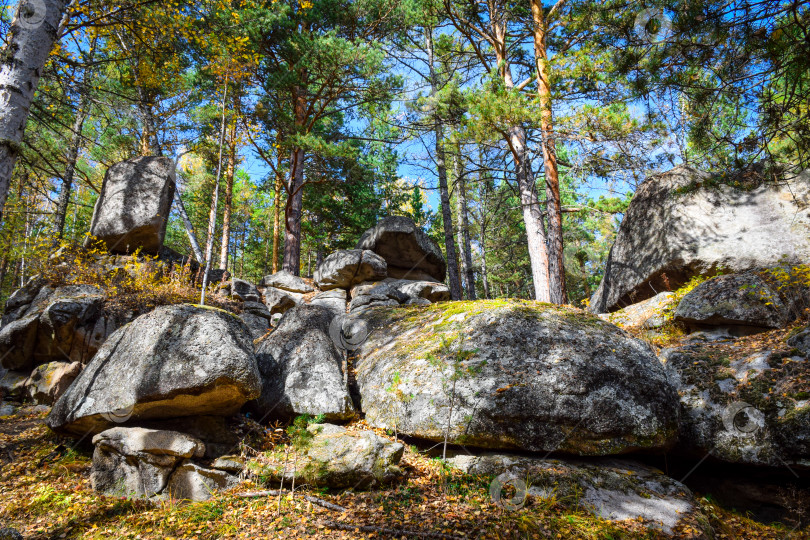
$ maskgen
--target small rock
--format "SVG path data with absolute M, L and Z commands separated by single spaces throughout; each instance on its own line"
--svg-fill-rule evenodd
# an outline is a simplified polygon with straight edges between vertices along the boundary
M 166 490 L 169 497 L 173 499 L 185 499 L 195 501 L 204 501 L 210 499 L 215 491 L 230 489 L 237 484 L 237 478 L 221 470 L 202 467 L 186 459 L 170 477 Z
M 255 285 L 241 279 L 235 278 L 231 280 L 231 296 L 237 300 L 242 301 L 261 302 L 261 295 Z
M 78 362 L 52 362 L 36 367 L 25 383 L 26 392 L 29 398 L 38 404 L 51 405 L 62 395 L 81 372 L 83 366 Z
M 260 287 L 274 287 L 286 291 L 305 294 L 315 290 L 312 286 L 308 285 L 303 279 L 287 271 L 283 270 L 274 274 L 266 276 L 260 281 Z

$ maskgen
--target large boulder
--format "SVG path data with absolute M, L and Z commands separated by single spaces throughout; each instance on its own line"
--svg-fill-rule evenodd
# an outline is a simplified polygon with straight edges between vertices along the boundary
M 285 270 L 263 277 L 259 284 L 259 288 L 272 287 L 285 291 L 295 293 L 306 294 L 314 291 L 314 288 L 308 284 L 301 278 Z
M 51 405 L 67 390 L 70 385 L 81 372 L 83 366 L 78 362 L 52 362 L 36 367 L 25 382 L 27 396 L 38 404 Z
M 806 210 L 810 202 L 810 173 L 806 171 L 776 184 L 760 182 L 743 189 L 716 182 L 711 175 L 687 166 L 678 166 L 668 172 L 651 176 L 639 186 L 623 219 L 606 264 L 603 280 L 590 302 L 590 309 L 596 313 L 610 312 L 651 297 L 662 291 L 675 289 L 697 275 L 712 275 L 722 268 L 729 272 L 740 272 L 752 269 L 776 266 L 782 262 L 803 263 L 810 261 L 810 213 Z
M 262 387 L 252 348 L 252 340 L 248 329 L 236 315 L 215 308 L 187 305 L 172 305 L 158 308 L 113 333 L 67 391 L 55 404 L 46 423 L 56 431 L 82 436 L 89 431 L 95 433 L 127 420 L 167 418 L 212 414 L 224 416 L 236 412 L 245 402 L 258 396 Z
M 781 467 L 786 464 L 810 467 L 810 401 L 806 382 L 810 376 L 810 362 L 788 339 L 786 344 L 771 339 L 764 343 L 758 335 L 736 339 L 710 342 L 691 341 L 677 347 L 664 349 L 660 355 L 679 387 L 681 413 L 680 434 L 676 452 L 700 459 L 709 456 L 719 460 L 740 464 Z
M 330 330 L 335 314 L 325 307 L 313 305 L 300 305 L 288 311 L 283 317 L 276 328 L 259 346 L 256 356 L 262 379 L 262 392 L 255 406 L 261 418 L 273 417 L 290 418 L 303 414 L 322 415 L 329 420 L 345 420 L 354 415 L 354 409 L 345 380 L 343 369 L 343 357 L 330 334 Z
M 230 291 L 233 298 L 239 301 L 246 302 L 259 302 L 261 299 L 261 295 L 255 285 L 245 280 L 235 278 L 231 280 L 231 286 Z
M 439 246 L 409 218 L 401 216 L 390 216 L 383 219 L 363 234 L 355 248 L 365 250 L 371 250 L 383 258 L 387 264 L 387 272 L 389 277 L 420 280 L 444 281 L 446 274 L 446 263 Z
M 639 449 L 661 449 L 672 443 L 677 432 L 678 400 L 676 391 L 651 347 L 614 326 L 580 310 L 534 302 L 497 300 L 370 309 L 348 318 L 361 320 L 367 327 L 368 337 L 356 351 L 355 372 L 366 420 L 371 426 L 390 429 L 415 437 L 448 442 L 491 448 L 565 452 L 584 455 L 616 454 Z
M 144 253 L 158 254 L 162 247 L 175 190 L 175 165 L 173 159 L 166 157 L 138 157 L 112 165 L 105 175 L 99 197 L 96 203 L 89 233 L 104 243 L 108 251 L 119 253 L 131 253 L 140 247 Z
M 385 278 L 387 269 L 386 261 L 374 252 L 367 250 L 354 249 L 356 250 L 339 250 L 328 256 L 318 267 L 314 275 L 314 282 L 323 291 L 338 288 L 343 288 L 347 289 L 360 282 L 380 280 Z
M 712 538 L 711 529 L 705 525 L 708 521 L 691 492 L 686 486 L 651 467 L 633 461 L 604 458 L 588 462 L 582 461 L 534 458 L 514 455 L 493 454 L 479 456 L 459 455 L 447 460 L 451 465 L 470 475 L 496 477 L 490 488 L 491 495 L 506 504 L 523 505 L 527 497 L 556 500 L 559 504 L 570 507 L 581 507 L 601 518 L 612 521 L 640 520 L 649 527 L 680 538 Z M 511 499 L 504 489 L 508 483 L 517 491 Z
M 329 424 L 315 424 L 308 426 L 306 433 L 301 436 L 303 449 L 301 455 L 288 459 L 283 451 L 271 452 L 262 463 L 249 463 L 248 468 L 264 477 L 289 482 L 294 478 L 298 484 L 305 482 L 313 485 L 334 488 L 365 488 L 385 483 L 399 478 L 402 474 L 399 463 L 405 448 L 401 443 L 391 441 L 370 431 L 350 431 L 340 426 Z
M 717 276 L 702 283 L 686 294 L 678 305 L 674 313 L 674 319 L 683 323 L 691 330 L 722 327 L 735 334 L 746 334 L 785 326 L 790 318 L 789 308 L 784 303 L 777 292 L 755 272 L 746 272 L 738 274 Z

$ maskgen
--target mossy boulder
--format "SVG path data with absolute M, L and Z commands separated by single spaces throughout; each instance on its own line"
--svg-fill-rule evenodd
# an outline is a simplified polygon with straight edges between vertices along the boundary
M 810 362 L 801 352 L 786 345 L 769 349 L 753 346 L 752 337 L 721 342 L 697 342 L 663 350 L 661 356 L 679 387 L 681 415 L 680 436 L 674 452 L 698 458 L 709 456 L 722 461 L 750 465 L 810 467 L 810 394 L 807 390 L 807 381 L 810 377 Z
M 557 451 L 583 455 L 617 454 L 640 449 L 660 449 L 669 446 L 677 431 L 678 414 L 677 393 L 651 347 L 615 326 L 581 310 L 529 301 L 497 300 L 370 309 L 352 317 L 363 321 L 370 335 L 357 351 L 355 370 L 363 410 L 370 425 L 426 439 L 481 447 L 538 451 Z
M 561 506 L 583 508 L 601 518 L 612 521 L 635 520 L 643 521 L 648 527 L 679 538 L 712 538 L 713 534 L 707 518 L 691 492 L 687 487 L 656 469 L 637 462 L 612 458 L 598 458 L 590 461 L 549 459 L 502 454 L 458 455 L 448 460 L 450 464 L 468 474 L 495 477 L 489 489 L 493 498 L 508 499 L 502 487 L 510 483 L 517 493 L 508 503 L 519 504 L 528 496 L 555 502 Z
M 359 489 L 378 485 L 398 479 L 402 474 L 399 464 L 404 451 L 404 446 L 369 431 L 350 431 L 343 427 L 331 424 L 312 424 L 294 442 L 296 449 L 291 456 L 280 450 L 263 455 L 260 459 L 247 463 L 248 470 L 268 480 L 290 482 L 295 478 L 296 484 L 305 483 L 322 487 Z

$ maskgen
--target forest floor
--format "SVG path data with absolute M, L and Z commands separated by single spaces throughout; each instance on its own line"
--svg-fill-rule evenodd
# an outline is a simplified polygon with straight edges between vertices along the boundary
M 248 483 L 199 503 L 172 501 L 153 502 L 102 496 L 93 492 L 90 483 L 91 454 L 88 449 L 71 447 L 74 441 L 55 436 L 43 423 L 45 413 L 26 407 L 0 420 L 0 458 L 3 467 L 0 482 L 0 527 L 15 527 L 28 539 L 78 538 L 193 539 L 234 538 L 519 538 L 589 539 L 656 538 L 665 536 L 637 521 L 612 522 L 597 518 L 574 502 L 530 497 L 522 509 L 513 512 L 495 505 L 489 497 L 489 478 L 474 477 L 451 470 L 412 447 L 407 447 L 402 464 L 406 474 L 403 482 L 380 489 L 364 491 L 329 491 L 297 486 L 294 495 L 243 498 L 238 493 L 275 487 Z M 716 534 L 715 539 L 754 539 L 810 538 L 810 532 L 792 531 L 782 524 L 764 525 L 698 496 Z M 331 510 L 307 501 L 304 494 L 344 507 L 346 512 Z M 362 422 L 352 429 L 364 429 Z M 686 537 L 693 531 L 680 531 Z

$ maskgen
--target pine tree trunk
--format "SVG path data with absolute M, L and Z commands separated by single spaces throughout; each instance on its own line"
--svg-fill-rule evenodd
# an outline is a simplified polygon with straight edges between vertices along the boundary
M 471 246 L 468 215 L 464 166 L 462 161 L 461 146 L 457 141 L 456 147 L 455 162 L 455 168 L 457 212 L 459 223 L 459 242 L 464 279 L 464 284 L 467 300 L 476 300 L 476 294 L 473 267 L 472 268 Z
M 272 270 L 275 274 L 278 270 L 278 258 L 280 239 L 281 215 L 281 194 L 283 187 L 283 181 L 280 169 L 277 169 L 275 185 L 274 204 L 273 232 L 272 251 Z M 279 156 L 278 161 L 280 167 L 281 157 Z
M 300 275 L 301 222 L 302 210 L 304 163 L 305 154 L 302 148 L 294 148 L 291 155 L 290 176 L 287 203 L 285 209 L 285 233 L 284 256 L 282 268 L 296 276 Z
M 14 166 L 18 158 L 30 107 L 45 63 L 57 38 L 60 24 L 65 14 L 68 2 L 60 0 L 41 0 L 36 2 L 19 2 L 16 14 L 6 39 L 7 43 L 0 54 L 0 222 L 2 222 L 3 211 L 8 194 Z
M 89 105 L 85 96 L 82 96 L 81 103 L 72 127 L 72 133 L 71 142 L 68 150 L 67 161 L 54 215 L 54 231 L 59 239 L 63 237 L 65 220 L 71 193 L 74 174 L 79 152 L 82 142 L 82 131 L 84 122 L 87 116 L 87 110 Z
M 488 178 L 486 174 L 483 170 L 484 165 L 483 152 L 479 151 L 481 172 L 479 175 L 479 198 L 480 212 L 479 216 L 480 230 L 480 236 L 479 243 L 481 255 L 481 273 L 482 277 L 484 298 L 487 299 L 491 298 L 486 258 L 486 242 L 487 236 L 486 215 L 488 187 Z
M 436 115 L 434 119 L 435 148 L 443 225 L 447 264 L 448 281 L 452 300 L 460 300 L 462 296 L 453 231 L 452 214 L 447 179 L 447 173 L 444 149 L 442 145 L 444 136 L 442 120 Z M 437 74 L 435 73 L 432 29 L 427 27 L 425 31 L 431 87 L 431 95 L 435 95 L 438 90 Z
M 534 44 L 539 98 L 541 110 L 541 128 L 547 203 L 548 229 L 549 292 L 551 303 L 564 304 L 567 299 L 565 280 L 564 257 L 561 202 L 557 161 L 553 127 L 552 103 L 546 45 L 546 28 L 541 0 L 530 0 L 534 25 Z
M 528 157 L 526 143 L 527 137 L 525 127 L 517 125 L 509 128 L 507 134 L 507 142 L 510 148 L 515 165 L 515 171 L 525 227 L 535 296 L 536 301 L 550 302 L 549 275 L 549 263 L 545 232 L 534 180 L 531 174 L 531 165 Z M 495 51 L 500 73 L 506 88 L 510 90 L 514 88 L 510 66 L 507 60 L 506 27 L 500 16 L 496 17 L 492 24 L 496 40 Z

